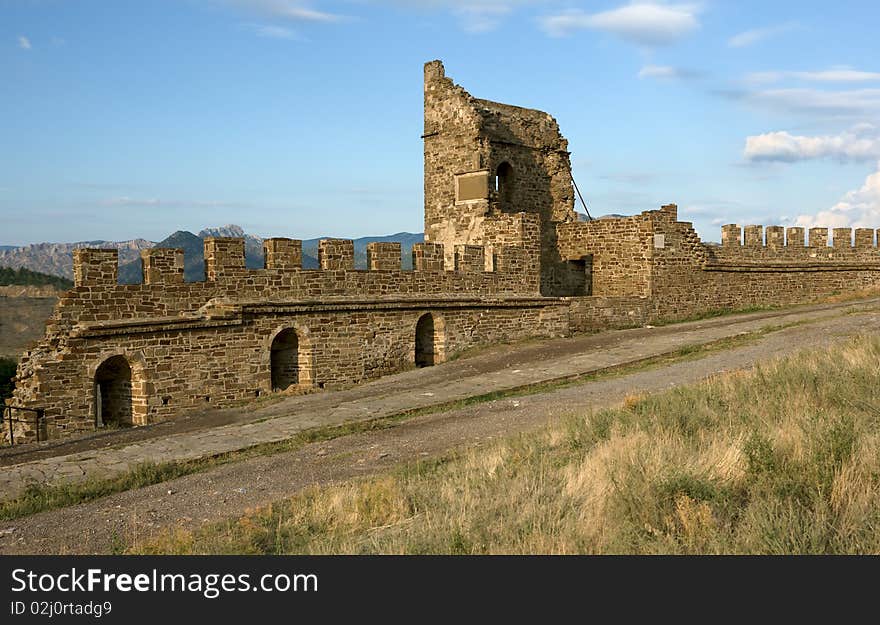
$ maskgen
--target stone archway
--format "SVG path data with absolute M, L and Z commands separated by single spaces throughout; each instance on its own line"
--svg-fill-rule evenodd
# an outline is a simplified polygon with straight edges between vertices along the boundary
M 415 329 L 415 355 L 414 359 L 416 366 L 421 367 L 432 366 L 445 361 L 445 324 L 440 316 L 429 312 L 424 314 L 418 319 Z
M 103 427 L 108 426 L 127 427 L 134 425 L 132 370 L 126 358 L 120 354 L 104 360 L 98 367 L 94 377 L 96 427 Z
M 149 421 L 149 397 L 152 389 L 147 380 L 145 359 L 142 352 L 110 351 L 99 355 L 88 368 L 87 375 L 92 384 L 92 413 L 96 427 L 110 425 L 124 427 L 146 425 Z
M 272 391 L 281 391 L 298 386 L 303 387 L 311 386 L 313 382 L 312 357 L 307 331 L 294 327 L 286 327 L 279 330 L 274 336 L 269 349 L 270 387 Z

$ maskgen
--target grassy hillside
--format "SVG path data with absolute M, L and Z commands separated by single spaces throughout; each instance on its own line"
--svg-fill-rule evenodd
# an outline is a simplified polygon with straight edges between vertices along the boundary
M 854 340 L 828 351 L 816 351 L 653 396 L 633 397 L 618 408 L 580 416 L 556 427 L 440 461 L 418 463 L 385 475 L 312 490 L 236 521 L 207 526 L 194 533 L 176 531 L 138 550 L 163 553 L 554 553 L 715 554 L 880 553 L 880 405 L 876 390 L 880 384 L 880 336 Z
M 0 267 L 0 285 L 21 285 L 44 286 L 49 285 L 54 286 L 59 289 L 66 290 L 73 287 L 72 281 L 62 277 L 40 273 L 24 268 L 15 269 L 7 267 Z

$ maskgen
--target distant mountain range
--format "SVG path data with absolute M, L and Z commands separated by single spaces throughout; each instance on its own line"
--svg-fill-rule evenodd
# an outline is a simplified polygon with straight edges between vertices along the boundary
M 85 247 L 108 248 L 115 248 L 119 250 L 120 262 L 125 263 L 139 258 L 141 250 L 153 247 L 155 243 L 142 239 L 136 239 L 128 241 L 114 242 L 100 240 L 71 243 L 41 243 L 20 247 L 0 249 L 0 266 L 15 268 L 24 268 L 46 274 L 58 276 L 73 280 L 73 273 L 72 254 L 74 249 Z
M 241 237 L 245 239 L 245 261 L 248 268 L 263 268 L 262 238 L 248 234 L 239 226 L 231 224 L 226 226 L 204 229 L 196 235 L 187 231 L 178 231 L 159 242 L 153 242 L 142 239 L 118 242 L 102 241 L 88 241 L 72 243 L 41 243 L 21 247 L 0 246 L 0 266 L 22 268 L 72 279 L 72 254 L 74 249 L 84 247 L 115 248 L 119 250 L 120 258 L 119 278 L 121 283 L 138 283 L 142 281 L 141 250 L 155 247 L 162 248 L 180 248 L 184 250 L 185 265 L 184 272 L 186 281 L 204 281 L 203 240 L 208 237 Z M 411 251 L 413 243 L 423 242 L 423 234 L 402 232 L 391 235 L 359 238 L 354 240 L 356 268 L 366 269 L 366 245 L 371 242 L 401 242 L 404 269 L 411 269 Z M 322 237 L 303 241 L 303 269 L 318 269 L 317 251 L 318 243 Z

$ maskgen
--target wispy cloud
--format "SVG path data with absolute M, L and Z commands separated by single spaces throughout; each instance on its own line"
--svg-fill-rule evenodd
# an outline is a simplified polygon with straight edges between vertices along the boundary
M 649 78 L 665 80 L 693 80 L 701 78 L 704 74 L 700 71 L 670 66 L 654 65 L 647 65 L 642 67 L 637 76 L 641 79 Z
M 581 10 L 571 10 L 542 18 L 541 23 L 543 30 L 552 36 L 566 36 L 580 30 L 589 29 L 609 32 L 623 39 L 640 45 L 651 46 L 670 45 L 699 28 L 698 15 L 700 8 L 697 4 L 664 4 L 653 2 L 636 2 L 614 9 L 597 13 L 587 13 Z
M 798 225 L 806 227 L 820 226 L 835 227 L 866 227 L 875 228 L 880 221 L 880 162 L 877 163 L 877 171 L 868 175 L 862 187 L 856 190 L 847 192 L 839 202 L 826 211 L 821 211 L 814 215 L 800 215 L 793 221 Z
M 453 10 L 454 14 L 457 16 L 463 29 L 468 32 L 477 33 L 487 32 L 496 29 L 500 23 L 503 17 L 510 13 L 511 9 L 510 7 L 500 3 L 481 3 L 477 2 L 460 7 Z
M 243 26 L 260 37 L 273 39 L 294 40 L 300 40 L 301 38 L 295 31 L 289 28 L 281 26 L 269 24 L 256 24 L 248 23 Z
M 149 208 L 154 207 L 177 208 L 185 207 L 206 208 L 247 208 L 246 204 L 239 202 L 215 200 L 187 200 L 151 198 L 140 198 L 125 196 L 119 196 L 115 197 L 107 198 L 99 203 L 104 206 L 138 208 Z
M 860 124 L 849 130 L 836 135 L 809 136 L 793 135 L 785 131 L 773 132 L 747 137 L 743 156 L 750 161 L 771 161 L 792 162 L 828 158 L 844 161 L 868 161 L 880 159 L 880 129 L 870 124 Z
M 248 9 L 269 17 L 292 21 L 309 22 L 337 22 L 347 20 L 349 16 L 317 10 L 309 3 L 296 0 L 227 0 L 229 4 Z
M 714 94 L 786 115 L 793 114 L 816 117 L 874 119 L 880 112 L 880 89 L 871 88 L 835 91 L 829 91 L 810 88 L 783 88 L 760 90 L 717 90 Z
M 836 66 L 829 69 L 816 71 L 770 71 L 749 73 L 745 78 L 746 82 L 757 84 L 764 84 L 778 82 L 789 79 L 813 82 L 835 82 L 844 83 L 873 82 L 880 81 L 880 72 L 875 72 L 858 70 L 848 66 Z
M 518 9 L 531 5 L 542 3 L 546 0 L 373 0 L 374 2 L 388 4 L 421 10 L 440 10 L 447 11 L 456 17 L 462 29 L 467 32 L 476 33 L 482 33 L 494 30 L 500 26 L 504 19 Z
M 26 50 L 32 50 L 32 45 L 28 37 L 22 35 L 18 37 L 18 44 L 19 48 Z
M 786 23 L 768 27 L 758 28 L 747 30 L 731 37 L 728 41 L 728 46 L 736 48 L 747 47 L 755 44 L 759 42 L 791 31 L 798 28 L 798 24 L 794 22 L 788 22 Z

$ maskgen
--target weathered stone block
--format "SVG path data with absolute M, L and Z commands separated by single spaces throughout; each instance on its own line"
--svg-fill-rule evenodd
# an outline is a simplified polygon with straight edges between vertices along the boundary
M 179 284 L 184 282 L 184 250 L 175 248 L 153 248 L 141 251 L 141 256 L 144 284 Z
M 369 270 L 401 270 L 401 244 L 398 242 L 372 242 L 367 244 L 367 266 Z
M 466 245 L 455 245 L 455 270 L 459 272 L 468 273 L 475 273 L 485 271 L 485 251 L 482 246 Z
M 828 246 L 828 228 L 809 228 L 809 246 L 813 248 L 823 248 Z
M 318 249 L 318 259 L 320 268 L 326 270 L 350 270 L 354 269 L 354 248 L 352 240 L 342 239 L 320 239 Z
M 787 230 L 787 239 L 786 246 L 793 248 L 803 248 L 805 245 L 805 231 L 803 227 L 789 227 Z
M 520 274 L 525 274 L 529 267 L 525 249 L 520 246 L 502 246 L 493 250 L 492 270 L 499 273 Z M 527 290 L 526 285 L 523 285 L 525 290 Z
M 264 266 L 266 269 L 289 270 L 298 270 L 302 268 L 302 241 L 288 238 L 270 238 L 263 241 L 264 261 Z
M 768 226 L 766 229 L 766 244 L 768 248 L 777 250 L 784 247 L 784 227 L 780 226 Z
M 742 228 L 736 224 L 728 224 L 722 226 L 721 242 L 724 247 L 740 247 L 742 239 Z
M 412 264 L 415 271 L 444 271 L 444 245 L 435 243 L 418 243 L 413 245 L 412 252 Z
M 237 237 L 209 237 L 204 240 L 204 256 L 206 279 L 211 282 L 228 274 L 232 274 L 245 269 L 244 239 Z
M 855 228 L 855 248 L 869 248 L 874 247 L 874 230 L 869 228 Z
M 75 286 L 109 286 L 118 284 L 118 249 L 111 249 L 78 248 L 73 251 L 73 269 Z
M 763 247 L 763 225 L 747 225 L 744 229 L 744 247 Z
M 852 247 L 852 239 L 853 233 L 852 228 L 833 228 L 833 236 L 832 245 L 836 248 L 848 248 Z

